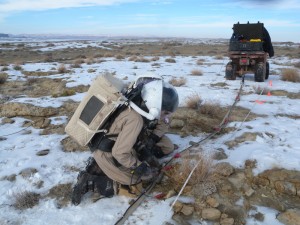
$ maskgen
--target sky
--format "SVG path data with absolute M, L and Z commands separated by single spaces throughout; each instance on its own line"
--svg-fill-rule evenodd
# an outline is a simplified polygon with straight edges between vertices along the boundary
M 40 135 L 41 130 L 30 126 L 24 130 L 24 123 L 29 118 L 13 117 L 14 123 L 1 123 L 4 118 L 0 117 L 0 224 L 41 225 L 54 225 L 58 224 L 69 225 L 79 225 L 83 224 L 96 225 L 112 225 L 118 220 L 128 207 L 130 199 L 124 196 L 115 196 L 109 199 L 103 199 L 93 203 L 89 194 L 85 195 L 80 205 L 76 206 L 69 204 L 61 207 L 56 199 L 46 197 L 50 189 L 60 184 L 75 183 L 78 172 L 74 168 L 84 169 L 86 160 L 90 156 L 90 152 L 62 152 L 61 140 L 65 138 L 66 134 L 56 134 Z M 249 112 L 266 116 L 246 121 L 247 112 L 245 112 L 245 122 L 233 121 L 227 124 L 233 131 L 201 143 L 202 150 L 210 154 L 222 148 L 229 158 L 222 160 L 228 162 L 236 168 L 243 168 L 246 159 L 257 160 L 257 165 L 253 172 L 256 175 L 268 169 L 277 168 L 283 168 L 300 171 L 300 120 L 292 118 L 299 115 L 300 110 L 299 99 L 291 99 L 284 96 L 273 96 L 274 91 L 283 90 L 293 93 L 298 93 L 300 84 L 280 80 L 281 68 L 293 68 L 293 63 L 299 63 L 299 59 L 292 59 L 285 57 L 277 56 L 269 60 L 272 69 L 268 80 L 260 83 L 254 82 L 254 74 L 246 74 L 243 92 L 237 105 L 246 108 Z M 115 72 L 116 77 L 129 82 L 133 81 L 136 77 L 150 71 L 163 76 L 167 82 L 174 76 L 186 78 L 186 85 L 176 88 L 179 95 L 180 106 L 185 106 L 186 98 L 197 93 L 203 101 L 219 102 L 222 106 L 231 106 L 241 84 L 241 79 L 227 81 L 224 77 L 226 59 L 219 59 L 209 56 L 189 57 L 175 56 L 176 63 L 168 63 L 164 60 L 169 56 L 162 56 L 157 62 L 161 66 L 155 67 L 150 63 L 138 62 L 108 58 L 100 63 L 88 64 L 84 63 L 81 68 L 72 68 L 72 73 L 59 74 L 48 76 L 54 79 L 60 78 L 66 81 L 66 86 L 71 87 L 90 84 L 102 71 Z M 174 224 L 171 218 L 170 205 L 175 201 L 175 197 L 162 201 L 156 200 L 153 193 L 136 211 L 126 224 L 144 225 L 146 220 L 148 225 L 157 225 L 167 221 Z M 77 93 L 73 96 L 57 97 L 50 96 L 32 97 L 24 95 L 8 98 L 8 102 L 26 103 L 41 107 L 59 107 L 65 102 L 71 99 L 80 102 L 85 93 Z M 16 194 L 31 190 L 44 196 L 35 207 L 22 211 L 17 210 L 10 206 L 14 202 Z M 247 225 L 284 225 L 275 218 L 279 212 L 273 209 L 258 206 L 249 213 L 254 215 L 259 212 L 264 214 L 264 221 L 258 221 L 251 217 L 247 218 Z M 202 133 L 197 136 L 182 137 L 176 134 L 167 134 L 175 144 L 179 145 L 177 152 L 181 151 L 189 146 L 189 141 L 199 141 L 208 135 Z M 246 132 L 258 133 L 256 140 L 243 142 L 230 149 L 225 143 L 234 140 Z M 22 67 L 24 71 L 50 71 L 54 63 L 25 63 Z M 13 65 L 8 65 L 9 81 L 25 81 L 30 78 L 19 70 L 15 70 Z M 66 125 L 68 119 L 65 115 L 58 117 L 50 117 L 51 124 L 57 125 L 61 124 Z M 20 171 L 28 168 L 36 168 L 37 172 L 28 177 L 21 176 Z M 77 43 L 57 42 L 55 47 L 66 48 L 76 46 Z M 267 88 L 272 95 L 259 95 L 254 91 L 258 88 L 262 89 Z M 203 70 L 203 76 L 190 76 L 193 68 Z M 49 149 L 49 154 L 44 156 L 37 156 L 36 152 Z M 16 178 L 13 182 L 2 178 L 16 173 Z M 194 202 L 191 198 L 180 196 L 179 200 L 185 202 Z M 34 43 L 35 47 L 40 44 L 41 50 L 45 50 L 43 43 Z M 202 222 L 191 222 L 192 225 L 209 224 Z M 199 59 L 203 61 L 203 65 L 196 65 Z M 223 82 L 227 83 L 224 87 L 217 85 Z M 235 204 L 243 204 L 242 198 Z M 88 72 L 91 68 L 95 72 Z M 42 187 L 37 186 L 42 182 Z
M 207 38 L 230 38 L 233 24 L 238 22 L 243 23 L 255 23 L 259 21 L 264 23 L 270 34 L 273 41 L 287 41 L 300 42 L 300 18 L 299 14 L 300 6 L 300 0 L 189 0 L 68 0 L 61 0 L 57 1 L 49 0 L 0 0 L 0 33 L 17 34 L 60 34 L 121 36 L 166 37 Z

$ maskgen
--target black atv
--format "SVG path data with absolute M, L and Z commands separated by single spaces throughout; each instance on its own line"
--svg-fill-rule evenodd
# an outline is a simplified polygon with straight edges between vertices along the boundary
M 225 76 L 227 80 L 235 80 L 237 76 L 241 76 L 245 74 L 250 72 L 254 72 L 254 80 L 257 82 L 264 82 L 269 76 L 269 64 L 266 59 L 273 56 L 274 52 L 270 37 L 268 31 L 264 27 L 264 23 L 260 23 L 250 24 L 249 22 L 246 24 L 242 24 L 238 23 L 233 25 L 233 34 L 230 40 L 229 46 L 229 50 L 228 55 L 231 60 L 226 66 Z

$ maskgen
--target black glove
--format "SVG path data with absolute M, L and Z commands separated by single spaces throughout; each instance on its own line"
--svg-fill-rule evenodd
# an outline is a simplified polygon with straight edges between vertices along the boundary
M 157 168 L 161 168 L 159 167 L 161 166 L 159 162 L 153 153 L 153 151 L 145 147 L 144 147 L 140 149 L 138 153 L 138 157 L 140 161 L 144 161 L 148 163 L 149 166 Z
M 153 145 L 152 151 L 153 155 L 157 158 L 161 158 L 165 156 L 165 155 L 162 150 L 161 147 L 155 145 L 154 147 Z
M 132 169 L 131 173 L 137 176 L 141 176 L 146 175 L 150 173 L 151 173 L 151 169 L 150 168 L 146 162 L 142 162 L 140 165 Z

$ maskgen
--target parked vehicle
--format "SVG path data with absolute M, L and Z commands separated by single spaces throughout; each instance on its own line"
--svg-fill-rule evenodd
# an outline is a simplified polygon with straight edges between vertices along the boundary
M 269 76 L 269 72 L 270 68 L 267 59 L 273 56 L 274 52 L 270 37 L 268 32 L 265 28 L 263 23 L 249 23 L 243 24 L 238 23 L 233 25 L 233 34 L 230 40 L 229 44 L 229 48 L 228 55 L 231 60 L 226 66 L 225 76 L 227 80 L 235 80 L 237 76 L 241 76 L 247 73 L 252 72 L 254 73 L 254 80 L 257 82 L 264 82 Z

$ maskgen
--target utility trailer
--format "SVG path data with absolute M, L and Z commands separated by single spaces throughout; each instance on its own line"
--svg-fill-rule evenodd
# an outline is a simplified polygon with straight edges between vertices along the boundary
M 238 23 L 233 25 L 233 34 L 230 40 L 229 44 L 229 48 L 228 55 L 231 60 L 226 66 L 225 76 L 227 80 L 235 80 L 237 76 L 241 77 L 243 75 L 250 72 L 254 72 L 254 80 L 257 82 L 264 82 L 269 76 L 269 64 L 266 58 L 274 56 L 274 52 L 270 37 L 267 30 L 264 28 L 264 24 L 259 22 L 257 23 L 249 23 L 243 24 Z

